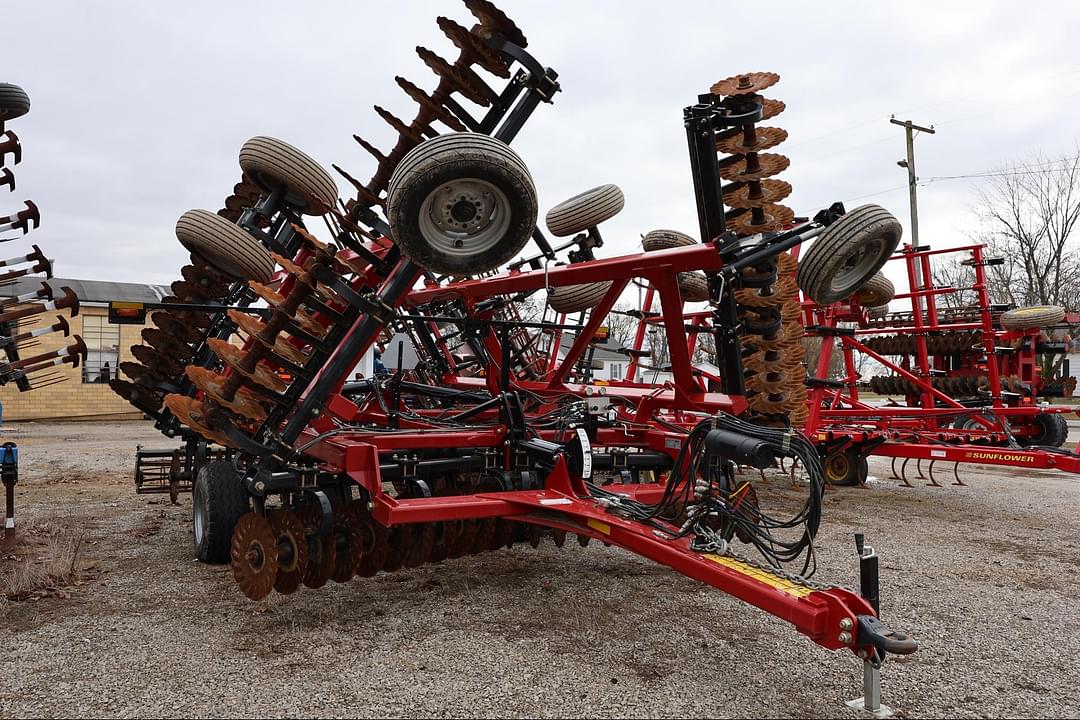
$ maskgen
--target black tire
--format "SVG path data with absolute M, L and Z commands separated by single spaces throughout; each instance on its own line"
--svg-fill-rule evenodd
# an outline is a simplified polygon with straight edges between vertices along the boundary
M 877 272 L 865 283 L 859 289 L 854 296 L 862 306 L 869 308 L 885 306 L 895 297 L 895 285 L 880 272 Z
M 1018 330 L 1034 328 L 1043 328 L 1061 323 L 1065 316 L 1065 309 L 1059 306 L 1028 306 L 1014 309 L 1001 314 L 1000 322 L 1003 328 L 1009 330 Z
M 211 266 L 233 277 L 265 283 L 269 281 L 274 271 L 275 263 L 267 249 L 251 235 L 240 227 L 217 215 L 206 210 L 194 209 L 186 212 L 178 219 L 175 230 L 177 238 L 184 247 L 203 258 Z
M 388 185 L 387 214 L 393 238 L 403 254 L 427 269 L 443 275 L 474 275 L 497 268 L 515 256 L 531 238 L 538 215 L 537 195 L 531 175 L 519 156 L 503 143 L 485 135 L 473 133 L 451 133 L 426 141 L 409 152 L 396 167 Z
M 891 255 L 900 241 L 902 229 L 898 220 L 884 208 L 870 204 L 853 209 L 831 225 L 816 239 L 800 261 L 796 276 L 799 287 L 816 303 L 825 305 L 849 298 L 879 271 Z
M 864 482 L 868 476 L 868 463 L 866 457 L 852 448 L 845 451 L 832 454 L 825 458 L 823 465 L 825 473 L 825 478 L 828 483 L 834 486 L 855 486 Z
M 606 184 L 583 192 L 553 207 L 546 215 L 546 224 L 550 232 L 557 237 L 567 237 L 594 227 L 618 214 L 624 207 L 625 199 L 621 189 L 613 184 Z
M 868 318 L 874 320 L 883 319 L 887 317 L 889 313 L 889 308 L 888 304 L 883 304 L 885 305 L 867 307 Z
M 642 248 L 647 252 L 689 246 L 697 244 L 697 241 L 692 237 L 678 231 L 663 229 L 658 229 L 646 233 L 642 238 Z
M 709 300 L 709 293 L 708 282 L 704 273 L 695 271 L 696 272 L 682 272 L 678 273 L 677 280 L 680 293 L 684 302 L 704 302 Z
M 26 92 L 19 86 L 7 83 L 0 83 L 0 121 L 12 120 L 28 113 L 30 109 L 30 100 Z
M 564 286 L 551 289 L 548 294 L 548 303 L 553 310 L 559 313 L 569 314 L 591 309 L 598 305 L 611 287 L 611 281 Z
M 195 556 L 200 562 L 215 564 L 227 563 L 230 559 L 230 546 L 233 530 L 241 517 L 250 511 L 250 500 L 239 475 L 231 463 L 223 461 L 214 461 L 200 468 L 194 488 L 192 506 Z
M 1061 413 L 1044 413 L 1034 416 L 1035 434 L 1027 436 L 1016 436 L 1018 443 L 1025 446 L 1035 446 L 1062 447 L 1066 442 L 1068 435 L 1068 425 Z
M 259 187 L 268 192 L 283 184 L 287 188 L 285 202 L 307 215 L 323 215 L 336 205 L 338 198 L 338 189 L 332 177 L 311 157 L 289 144 L 275 138 L 264 136 L 256 136 L 244 143 L 239 154 L 239 163 L 246 176 Z

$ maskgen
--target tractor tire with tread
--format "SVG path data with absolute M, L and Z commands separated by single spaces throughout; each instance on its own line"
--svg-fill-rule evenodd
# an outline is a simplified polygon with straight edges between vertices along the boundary
M 186 249 L 198 255 L 214 268 L 236 278 L 264 283 L 268 282 L 274 271 L 275 263 L 267 249 L 244 229 L 209 211 L 194 208 L 186 212 L 177 220 L 175 231 L 177 238 Z
M 710 300 L 709 292 L 708 281 L 704 273 L 697 271 L 691 272 L 682 272 L 678 273 L 677 281 L 681 296 L 684 302 L 704 302 Z
M 30 100 L 26 92 L 19 86 L 8 83 L 0 83 L 0 121 L 12 120 L 28 113 L 30 109 Z
M 1016 436 L 1017 442 L 1024 446 L 1062 447 L 1066 442 L 1068 435 L 1068 425 L 1066 419 L 1059 413 L 1045 413 L 1034 416 L 1034 424 L 1037 429 L 1037 434 L 1030 436 Z
M 450 133 L 425 141 L 409 152 L 395 168 L 387 189 L 387 216 L 393 238 L 404 255 L 430 271 L 446 275 L 476 275 L 499 267 L 514 257 L 529 241 L 535 228 L 538 211 L 537 193 L 531 175 L 521 158 L 505 144 L 491 137 L 476 133 Z
M 646 233 L 642 238 L 642 246 L 645 252 L 649 252 L 674 248 L 690 246 L 698 244 L 696 240 L 690 236 L 675 230 L 663 229 L 658 229 Z
M 867 308 L 886 306 L 895 296 L 895 285 L 879 271 L 876 273 L 857 290 L 854 296 L 860 304 Z
M 589 283 L 557 287 L 550 290 L 548 294 L 548 303 L 553 310 L 559 313 L 568 314 L 589 310 L 595 307 L 601 302 L 611 286 L 610 280 L 605 282 Z
M 545 219 L 549 232 L 558 237 L 567 237 L 594 227 L 618 214 L 625 206 L 625 198 L 620 188 L 613 184 L 605 184 L 583 192 L 557 205 L 549 210 Z
M 226 461 L 215 461 L 205 465 L 199 470 L 193 492 L 192 506 L 195 556 L 201 562 L 215 564 L 227 563 L 230 559 L 230 547 L 233 530 L 241 517 L 250 511 L 250 501 L 239 475 L 231 463 Z
M 1052 326 L 1062 322 L 1065 316 L 1065 308 L 1058 306 L 1049 305 L 1047 306 L 1030 306 L 1013 309 L 1002 314 L 999 321 L 1005 330 L 1019 330 Z
M 896 217 L 878 205 L 868 204 L 853 209 L 834 222 L 816 239 L 800 261 L 796 275 L 798 285 L 808 297 L 820 305 L 826 305 L 848 298 L 874 276 L 891 256 L 901 238 L 902 228 Z
M 309 156 L 291 145 L 273 137 L 256 136 L 244 143 L 239 154 L 239 163 L 246 176 L 263 190 L 270 192 L 281 183 L 286 187 L 285 201 L 306 215 L 324 215 L 337 204 L 338 190 L 335 182 L 326 170 Z

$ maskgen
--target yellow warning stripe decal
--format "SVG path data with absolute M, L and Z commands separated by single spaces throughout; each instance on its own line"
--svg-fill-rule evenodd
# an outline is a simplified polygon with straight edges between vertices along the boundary
M 587 524 L 589 527 L 605 535 L 611 535 L 611 529 L 609 525 L 593 519 L 588 519 Z
M 806 587 L 784 579 L 729 557 L 712 554 L 704 554 L 705 558 L 776 589 L 784 593 L 797 598 L 802 598 L 814 592 L 813 588 Z

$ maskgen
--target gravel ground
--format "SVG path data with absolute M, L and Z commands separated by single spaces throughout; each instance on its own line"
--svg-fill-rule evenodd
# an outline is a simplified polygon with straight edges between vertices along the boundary
M 134 446 L 163 444 L 148 423 L 78 424 L 6 425 L 4 437 L 20 443 L 22 468 L 17 500 L 20 524 L 61 523 L 84 533 L 81 581 L 58 595 L 20 603 L 0 599 L 0 717 L 141 716 L 598 716 L 861 717 L 842 703 L 861 694 L 861 664 L 849 653 L 824 651 L 779 620 L 631 554 L 597 544 L 516 548 L 412 570 L 251 603 L 237 592 L 227 569 L 192 562 L 189 496 L 176 508 L 160 496 L 135 496 L 132 485 Z M 1064 474 L 968 468 L 966 486 L 897 488 L 885 462 L 874 460 L 870 471 L 881 477 L 867 489 L 839 489 L 828 494 L 819 542 L 819 579 L 857 584 L 852 532 L 863 529 L 882 557 L 883 615 L 892 625 L 910 630 L 922 643 L 918 654 L 890 662 L 883 670 L 883 699 L 907 717 L 1055 717 L 1080 715 L 1079 672 L 1070 660 L 1080 652 L 1075 574 L 1080 564 L 1080 483 Z M 791 504 L 797 493 L 779 476 L 759 488 L 764 503 Z M 0 573 L 17 561 L 0 552 Z

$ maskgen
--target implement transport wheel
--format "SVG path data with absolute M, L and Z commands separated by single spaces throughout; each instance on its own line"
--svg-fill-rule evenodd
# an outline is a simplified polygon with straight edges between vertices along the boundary
M 853 209 L 832 224 L 816 239 L 800 261 L 796 275 L 798 285 L 812 300 L 821 305 L 827 305 L 850 297 L 877 273 L 889 258 L 900 241 L 902 230 L 900 223 L 891 213 L 877 205 L 869 204 Z
M 620 188 L 613 184 L 606 184 L 583 192 L 553 207 L 546 215 L 546 224 L 550 232 L 557 237 L 567 237 L 594 227 L 618 214 L 624 207 L 624 196 Z
M 895 296 L 895 285 L 879 271 L 872 276 L 854 295 L 860 304 L 867 308 L 871 309 L 881 306 L 886 306 Z
M 645 252 L 649 252 L 693 245 L 697 244 L 697 241 L 689 235 L 677 231 L 664 229 L 658 229 L 646 233 L 642 238 L 642 246 Z
M 569 314 L 591 309 L 599 304 L 607 293 L 611 286 L 611 281 L 606 282 L 590 283 L 557 287 L 549 291 L 548 298 L 548 303 L 553 310 L 559 313 Z
M 834 453 L 826 458 L 824 462 L 825 479 L 830 484 L 836 486 L 855 486 L 865 483 L 868 476 L 868 462 L 866 457 L 853 448 L 849 448 L 848 450 Z
M 204 259 L 211 266 L 235 278 L 265 283 L 269 281 L 274 271 L 275 264 L 268 250 L 251 235 L 240 227 L 217 215 L 206 210 L 194 209 L 186 212 L 178 219 L 175 230 L 176 236 L 185 248 Z
M 692 272 L 682 272 L 678 273 L 677 280 L 681 296 L 684 302 L 704 302 L 709 300 L 709 295 L 708 282 L 704 273 L 697 271 Z
M 204 465 L 198 472 L 193 492 L 192 507 L 195 557 L 201 562 L 219 564 L 228 562 L 230 558 L 230 542 L 236 524 L 240 518 L 250 510 L 250 500 L 239 475 L 230 462 L 216 461 Z
M 531 238 L 538 214 L 537 194 L 531 175 L 519 156 L 503 143 L 485 135 L 473 133 L 451 133 L 425 141 L 408 153 L 396 167 L 388 185 L 387 214 L 394 240 L 405 255 L 424 268 L 445 275 L 476 275 L 499 267 L 519 252 Z
M 286 189 L 284 201 L 304 214 L 313 215 L 323 215 L 337 204 L 338 190 L 333 179 L 317 162 L 295 147 L 275 138 L 263 136 L 250 138 L 242 147 L 239 154 L 239 163 L 245 174 L 253 182 L 269 193 L 283 185 Z
M 276 537 L 269 520 L 253 511 L 243 516 L 236 525 L 231 542 L 231 569 L 241 591 L 251 600 L 260 600 L 266 597 L 274 587 L 277 573 L 279 556 Z
M 0 121 L 12 120 L 28 113 L 30 109 L 30 100 L 26 92 L 19 86 L 7 83 L 0 83 Z
M 1045 413 L 1034 416 L 1033 423 L 1035 431 L 1032 435 L 1024 436 L 1016 436 L 1017 442 L 1022 445 L 1029 446 L 1063 447 L 1068 436 L 1068 427 L 1066 419 L 1060 413 Z
M 1000 321 L 1003 328 L 1009 330 L 1014 330 L 1034 328 L 1043 328 L 1061 323 L 1065 316 L 1065 309 L 1059 306 L 1027 306 L 1008 311 L 1001 315 Z

